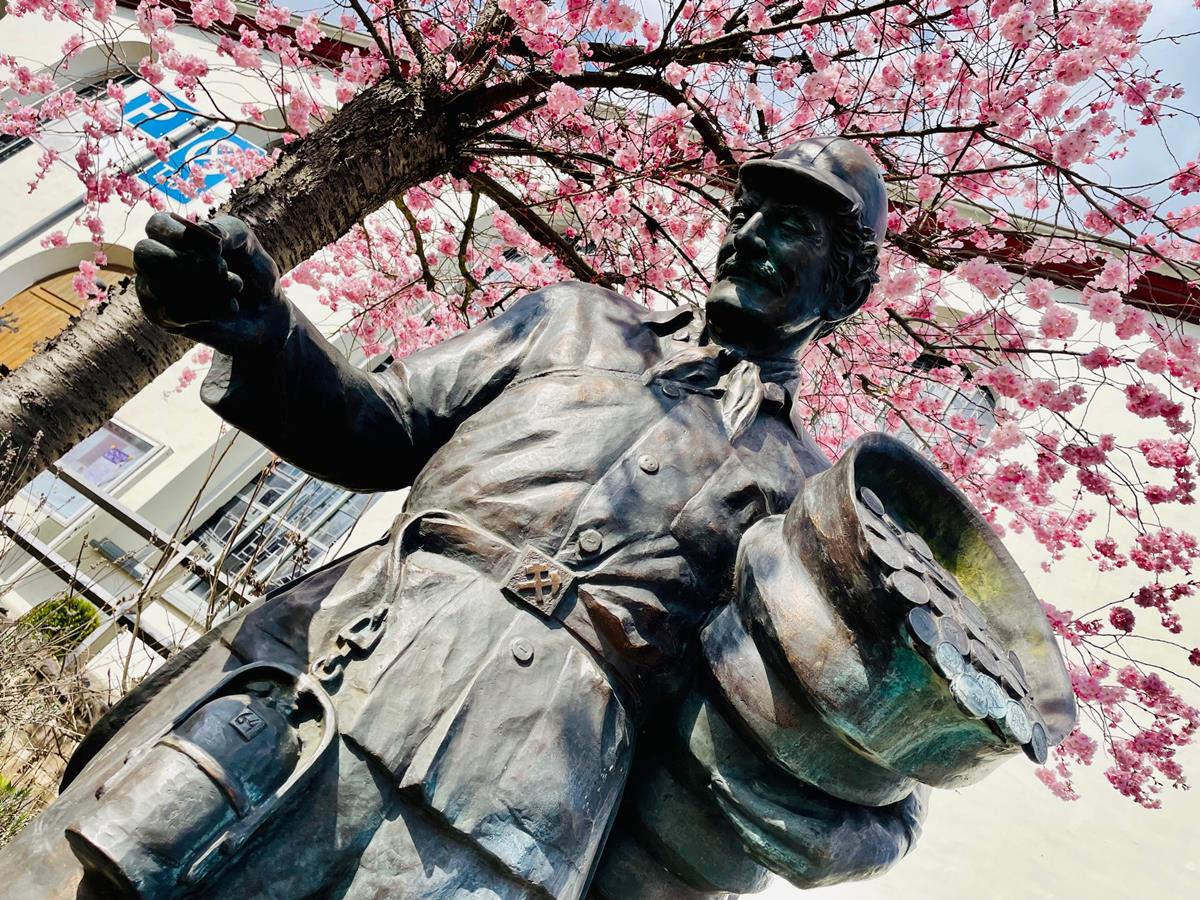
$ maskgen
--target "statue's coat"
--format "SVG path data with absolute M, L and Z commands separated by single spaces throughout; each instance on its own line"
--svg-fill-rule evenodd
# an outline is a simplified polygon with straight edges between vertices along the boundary
M 70 788 L 9 850 L 39 853 L 41 897 L 73 896 L 77 872 L 60 839 L 74 797 L 93 790 L 124 756 L 225 671 L 252 660 L 271 659 L 304 668 L 333 650 L 338 631 L 371 610 L 387 609 L 384 632 L 370 654 L 351 660 L 334 686 L 342 738 L 337 765 L 211 885 L 212 896 L 333 897 L 582 896 L 615 816 L 641 724 L 686 684 L 697 629 L 731 590 L 731 567 L 743 532 L 759 519 L 786 511 L 807 476 L 829 465 L 809 437 L 793 424 L 787 391 L 771 390 L 750 425 L 732 440 L 722 419 L 720 385 L 645 378 L 647 371 L 705 340 L 702 321 L 687 309 L 654 313 L 602 288 L 573 283 L 543 289 L 450 341 L 406 358 L 370 380 L 347 364 L 297 313 L 284 349 L 272 357 L 216 358 L 202 397 L 223 417 L 317 477 L 362 490 L 413 489 L 390 538 L 295 582 L 231 621 L 129 699 L 82 749 Z M 577 577 L 552 618 L 503 592 L 503 568 L 529 543 Z

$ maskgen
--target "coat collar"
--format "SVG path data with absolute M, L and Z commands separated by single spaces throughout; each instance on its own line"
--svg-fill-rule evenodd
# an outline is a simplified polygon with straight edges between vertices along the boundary
M 781 390 L 783 399 L 771 404 L 779 409 L 779 415 L 787 420 L 798 437 L 807 440 L 808 434 L 800 422 L 793 400 L 796 383 L 799 378 L 799 361 L 793 357 L 779 358 L 765 358 L 743 357 L 731 350 L 722 350 L 736 360 L 745 358 L 759 366 L 763 382 Z M 668 337 L 681 350 L 688 346 L 705 346 L 710 342 L 702 309 L 687 305 L 668 309 L 647 311 L 647 323 L 659 336 Z

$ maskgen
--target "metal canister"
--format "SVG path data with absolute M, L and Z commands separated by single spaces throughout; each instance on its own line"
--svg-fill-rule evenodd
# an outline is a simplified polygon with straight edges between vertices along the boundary
M 288 779 L 297 767 L 301 746 L 297 731 L 289 721 L 291 694 L 278 682 L 265 682 L 261 691 L 254 686 L 210 699 L 142 751 L 130 756 L 124 767 L 97 792 L 98 802 L 93 811 L 65 830 L 70 847 L 92 877 L 103 880 L 122 897 L 149 900 L 177 895 L 198 855 L 238 822 L 246 818 Z

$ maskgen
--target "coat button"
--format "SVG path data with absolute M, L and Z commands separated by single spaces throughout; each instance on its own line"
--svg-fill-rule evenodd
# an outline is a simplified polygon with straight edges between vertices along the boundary
M 659 467 L 659 463 L 656 457 L 650 454 L 644 454 L 639 456 L 637 462 L 642 471 L 652 474 L 658 471 Z
M 661 387 L 662 393 L 669 398 L 677 398 L 680 394 L 679 388 L 671 384 L 662 384 Z
M 534 650 L 531 642 L 524 638 L 518 637 L 511 642 L 510 649 L 515 660 L 522 665 L 527 665 L 533 660 L 534 654 Z
M 587 554 L 593 554 L 600 550 L 603 543 L 603 539 L 601 533 L 594 529 L 585 529 L 579 536 L 579 545 L 581 550 Z

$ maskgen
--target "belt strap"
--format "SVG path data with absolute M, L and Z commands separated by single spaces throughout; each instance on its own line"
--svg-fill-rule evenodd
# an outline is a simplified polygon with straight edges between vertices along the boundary
M 405 525 L 403 539 L 407 549 L 419 548 L 458 560 L 491 576 L 509 599 L 541 616 L 556 620 L 635 696 L 632 678 L 621 663 L 608 657 L 587 609 L 590 598 L 584 580 L 569 567 L 530 544 L 519 548 L 459 515 L 444 511 L 433 511 L 420 514 Z

